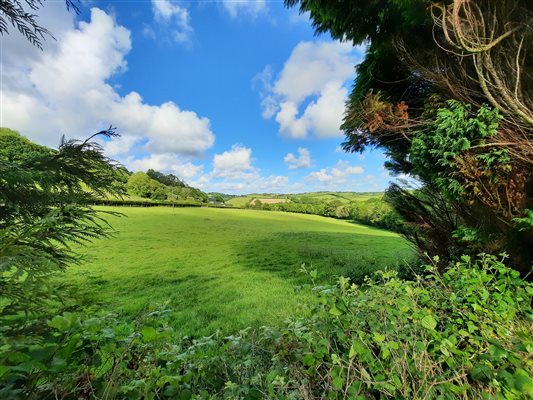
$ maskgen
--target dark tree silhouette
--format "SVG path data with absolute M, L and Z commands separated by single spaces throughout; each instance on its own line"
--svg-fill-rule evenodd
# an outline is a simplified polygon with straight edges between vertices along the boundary
M 9 34 L 9 25 L 11 25 L 19 31 L 23 35 L 34 45 L 42 50 L 42 41 L 48 37 L 55 39 L 51 32 L 37 22 L 37 16 L 33 13 L 41 8 L 46 0 L 0 0 L 0 35 Z M 73 10 L 79 14 L 79 9 L 74 0 L 64 0 L 68 10 Z

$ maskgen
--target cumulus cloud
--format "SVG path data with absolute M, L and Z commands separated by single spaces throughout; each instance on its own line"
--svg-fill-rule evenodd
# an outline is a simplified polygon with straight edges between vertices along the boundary
M 288 153 L 284 158 L 284 162 L 288 164 L 288 168 L 290 169 L 307 168 L 311 167 L 312 160 L 311 159 L 310 152 L 308 149 L 300 147 L 298 150 L 299 157 L 296 156 L 292 153 Z
M 190 15 L 187 9 L 170 0 L 152 0 L 152 8 L 156 22 L 171 30 L 173 39 L 177 42 L 188 42 L 193 31 L 193 29 L 190 24 Z M 146 28 L 146 26 L 144 31 L 146 35 L 155 37 L 155 33 L 152 28 Z
M 318 42 L 300 42 L 293 50 L 282 70 L 274 81 L 272 67 L 268 66 L 254 78 L 254 83 L 260 95 L 264 118 L 274 117 L 279 126 L 279 131 L 281 135 L 291 138 L 300 139 L 308 137 L 311 132 L 318 138 L 334 137 L 342 135 L 339 129 L 344 111 L 344 106 L 348 93 L 346 86 L 354 77 L 354 66 L 359 60 L 361 48 L 355 50 L 350 43 L 316 41 Z
M 222 0 L 222 4 L 224 8 L 229 14 L 232 18 L 236 18 L 240 15 L 246 15 L 254 17 L 267 10 L 266 4 L 266 0 Z
M 253 180 L 249 181 L 238 181 L 224 180 L 216 182 L 204 183 L 198 183 L 198 187 L 213 191 L 218 191 L 231 194 L 238 194 L 259 192 L 264 193 L 287 193 L 292 190 L 289 184 L 289 178 L 285 176 L 281 176 L 271 175 L 272 176 L 262 177 L 260 176 Z
M 220 154 L 215 154 L 213 160 L 213 169 L 212 176 L 218 178 L 241 179 L 250 179 L 257 176 L 257 170 L 252 165 L 252 149 L 236 144 L 232 146 L 231 150 L 226 151 Z
M 364 173 L 364 168 L 360 166 L 353 166 L 344 161 L 339 161 L 335 166 L 318 170 L 311 173 L 307 176 L 306 181 L 311 184 L 315 184 L 316 186 L 329 185 L 333 187 L 347 183 L 354 175 L 359 175 Z
M 151 154 L 151 155 L 138 159 L 130 159 L 127 163 L 130 168 L 134 170 L 145 171 L 152 169 L 159 171 L 171 172 L 180 178 L 188 181 L 196 177 L 203 172 L 204 167 L 190 162 L 186 162 L 172 154 Z
M 266 119 L 270 118 L 275 115 L 279 106 L 278 105 L 276 100 L 272 94 L 273 88 L 273 68 L 271 65 L 267 65 L 262 72 L 258 73 L 252 80 L 252 84 L 253 88 L 257 90 L 260 96 L 261 100 L 262 116 Z
M 228 193 L 274 192 L 286 192 L 290 189 L 288 177 L 277 175 L 262 175 L 261 170 L 253 165 L 252 149 L 239 144 L 234 144 L 231 149 L 214 155 L 213 158 L 212 170 L 208 173 L 203 174 L 190 183 L 206 191 L 218 191 Z
M 318 171 L 312 172 L 309 176 L 309 180 L 317 180 L 322 183 L 329 182 L 333 179 L 332 175 L 329 175 L 326 171 L 326 169 L 321 169 Z
M 17 75 L 22 80 L 15 84 L 7 81 L 3 88 L 3 104 L 0 124 L 18 130 L 37 142 L 49 145 L 56 145 L 62 132 L 70 136 L 82 137 L 111 124 L 118 127 L 122 137 L 116 141 L 104 143 L 110 155 L 125 155 L 135 146 L 143 146 L 143 150 L 156 154 L 165 154 L 184 158 L 199 156 L 214 144 L 215 137 L 210 128 L 210 121 L 192 111 L 183 110 L 171 101 L 156 105 L 145 103 L 139 93 L 131 92 L 122 97 L 109 82 L 117 75 L 127 70 L 126 54 L 131 50 L 130 32 L 125 28 L 116 24 L 113 18 L 100 9 L 92 8 L 90 22 L 80 22 L 77 27 L 72 26 L 59 35 L 56 47 L 44 52 L 25 57 L 24 62 L 7 64 L 2 60 L 4 71 L 11 76 Z M 9 44 L 11 36 L 1 39 Z M 162 10 L 162 17 L 168 15 Z

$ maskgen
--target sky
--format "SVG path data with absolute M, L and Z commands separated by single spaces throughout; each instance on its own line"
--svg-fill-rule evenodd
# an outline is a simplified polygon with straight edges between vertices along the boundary
M 63 1 L 47 0 L 37 13 L 39 23 L 51 31 L 56 40 L 46 39 L 42 51 L 31 45 L 15 29 L 1 39 L 0 59 L 1 75 L 0 126 L 8 127 L 41 144 L 57 147 L 62 136 L 82 139 L 112 124 L 122 136 L 103 143 L 106 155 L 122 163 L 131 171 L 145 171 L 150 168 L 179 176 L 189 184 L 205 191 L 235 194 L 254 193 L 296 193 L 310 191 L 383 191 L 392 179 L 383 167 L 385 156 L 378 150 L 357 154 L 345 154 L 340 146 L 345 137 L 340 130 L 345 102 L 355 79 L 355 65 L 362 61 L 365 47 L 332 40 L 328 34 L 316 35 L 307 14 L 300 15 L 297 9 L 286 9 L 281 1 L 250 0 L 188 1 L 154 0 L 82 1 L 79 15 L 67 11 Z

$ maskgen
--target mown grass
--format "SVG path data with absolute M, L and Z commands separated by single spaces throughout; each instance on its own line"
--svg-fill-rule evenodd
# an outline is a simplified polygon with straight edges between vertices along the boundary
M 351 275 L 371 266 L 382 268 L 403 262 L 412 256 L 412 252 L 404 240 L 393 233 L 334 219 L 308 215 L 250 210 L 195 208 L 174 209 L 167 207 L 139 208 L 119 208 L 103 207 L 100 209 L 122 212 L 126 217 L 109 217 L 109 221 L 116 230 L 115 238 L 98 241 L 81 250 L 87 259 L 82 265 L 69 269 L 64 279 L 83 297 L 105 309 L 132 316 L 150 305 L 167 302 L 166 308 L 173 310 L 175 326 L 183 334 L 196 336 L 209 334 L 219 329 L 225 332 L 231 332 L 243 327 L 277 323 L 301 312 L 300 306 L 309 300 L 309 295 L 294 290 L 295 286 L 308 282 L 304 275 L 298 272 L 302 263 L 317 269 L 319 282 L 331 282 L 339 275 Z

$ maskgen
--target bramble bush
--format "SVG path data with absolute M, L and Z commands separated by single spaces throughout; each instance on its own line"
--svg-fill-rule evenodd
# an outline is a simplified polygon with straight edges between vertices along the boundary
M 233 336 L 224 336 L 219 333 L 199 339 L 181 338 L 169 326 L 169 310 L 149 311 L 134 323 L 126 323 L 113 315 L 87 316 L 79 313 L 66 312 L 40 321 L 28 320 L 28 328 L 0 335 L 0 398 L 7 399 L 81 398 L 114 399 L 263 399 L 453 399 L 457 398 L 524 399 L 533 397 L 533 350 L 531 298 L 533 287 L 495 256 L 482 255 L 477 259 L 463 258 L 440 275 L 435 265 L 427 266 L 425 275 L 410 281 L 400 280 L 395 272 L 385 271 L 357 286 L 341 276 L 336 285 L 313 287 L 318 302 L 308 317 L 287 322 L 281 327 L 244 330 Z M 306 271 L 313 280 L 317 271 Z

